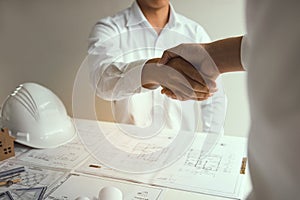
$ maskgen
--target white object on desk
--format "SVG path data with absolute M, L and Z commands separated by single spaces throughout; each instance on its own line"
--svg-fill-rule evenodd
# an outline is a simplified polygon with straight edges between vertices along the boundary
M 80 196 L 75 199 L 76 200 L 91 200 L 87 197 L 84 197 Z
M 99 196 L 98 200 L 122 200 L 123 198 L 122 192 L 118 188 L 110 186 L 106 187 L 105 187 L 101 189 L 99 193 Z
M 1 120 L 2 126 L 9 128 L 11 130 L 12 136 L 16 138 L 16 142 L 35 148 L 53 148 L 70 142 L 76 135 L 75 128 L 70 118 L 67 113 L 63 103 L 52 91 L 45 87 L 35 83 L 25 83 L 18 86 L 13 93 L 10 94 L 2 105 L 1 116 Z

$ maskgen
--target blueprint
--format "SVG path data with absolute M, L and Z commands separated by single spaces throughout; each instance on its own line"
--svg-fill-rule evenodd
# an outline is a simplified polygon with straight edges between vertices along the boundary
M 68 169 L 72 169 L 73 168 L 85 159 L 89 154 L 85 149 L 84 147 L 78 138 L 75 138 L 74 140 L 64 145 L 60 146 L 56 148 L 44 149 L 31 149 L 31 150 L 24 153 L 19 156 L 18 159 L 23 161 L 25 162 L 34 163 L 38 165 L 56 168 Z
M 77 172 L 129 181 L 154 185 L 162 187 L 170 188 L 194 192 L 220 196 L 231 198 L 240 198 L 242 192 L 241 188 L 244 181 L 245 174 L 240 174 L 242 161 L 246 154 L 246 150 L 247 140 L 244 138 L 225 136 L 220 139 L 215 145 L 213 149 L 207 154 L 203 154 L 203 150 L 201 147 L 205 138 L 204 134 L 199 133 L 194 140 L 193 144 L 189 147 L 183 156 L 170 166 L 150 173 L 127 173 L 114 169 L 109 166 L 104 164 L 92 157 L 89 159 L 76 169 Z M 132 150 L 138 149 L 143 150 L 157 148 L 157 143 L 143 143 L 141 142 L 132 147 Z M 155 162 L 160 158 L 154 157 L 150 154 L 146 157 L 142 157 L 137 154 L 132 154 L 136 159 L 147 160 L 150 164 Z M 127 158 L 123 158 L 123 162 L 135 162 L 129 155 Z M 81 127 L 81 131 L 83 131 L 84 127 Z M 120 144 L 123 140 L 119 140 Z M 109 155 L 112 157 L 115 155 Z
M 147 129 L 140 129 L 137 127 L 130 125 L 116 125 L 113 123 L 106 123 L 87 120 L 76 120 L 76 127 L 83 143 L 95 157 L 100 158 L 102 162 L 116 169 L 126 172 L 135 172 L 135 173 L 155 171 L 172 163 L 182 156 L 184 151 L 188 149 L 194 139 L 194 133 L 182 131 L 176 131 L 168 129 L 161 131 L 153 137 L 143 138 L 135 137 L 138 135 L 138 131 L 143 131 L 142 133 L 146 135 L 151 135 L 151 130 Z
M 87 196 L 95 200 L 102 187 L 110 185 L 117 187 L 123 191 L 124 199 L 145 200 L 157 200 L 161 198 L 165 188 L 238 199 L 242 196 L 243 183 L 246 175 L 240 172 L 246 168 L 245 164 L 246 146 L 247 142 L 245 138 L 225 136 L 215 141 L 209 141 L 206 134 L 202 133 L 191 134 L 185 131 L 178 139 L 174 132 L 166 130 L 152 137 L 142 139 L 122 134 L 115 128 L 113 123 L 102 123 L 101 128 L 107 134 L 99 138 L 99 129 L 95 128 L 100 122 L 80 120 L 77 130 L 84 134 L 85 138 L 79 137 L 64 145 L 53 149 L 33 149 L 16 145 L 16 157 L 0 162 L 0 172 L 20 167 L 25 167 L 25 171 L 15 175 L 10 179 L 22 179 L 9 187 L 0 187 L 0 193 L 9 191 L 15 199 L 34 195 L 45 190 L 44 197 L 48 199 L 74 199 L 79 196 Z M 115 165 L 111 166 L 107 163 L 101 162 L 93 151 L 106 156 L 105 158 L 114 161 Z M 129 132 L 139 133 L 133 126 L 129 126 Z M 108 142 L 114 145 L 115 149 L 109 148 L 104 144 Z M 179 139 L 180 143 L 176 146 L 173 142 Z M 119 170 L 126 166 L 126 170 Z M 148 170 L 143 172 L 145 166 Z M 184 150 L 178 153 L 178 149 Z M 118 152 L 124 152 L 121 156 Z M 208 151 L 209 147 L 213 147 Z

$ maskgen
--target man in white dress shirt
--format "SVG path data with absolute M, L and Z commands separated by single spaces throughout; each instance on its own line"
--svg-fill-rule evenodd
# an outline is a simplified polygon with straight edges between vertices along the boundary
M 154 126 L 164 126 L 171 129 L 194 131 L 199 129 L 198 125 L 202 123 L 202 130 L 206 132 L 223 133 L 223 128 L 226 109 L 226 97 L 223 90 L 221 82 L 221 78 L 216 79 L 219 89 L 211 99 L 209 93 L 201 100 L 208 99 L 202 102 L 194 101 L 189 101 L 181 102 L 168 98 L 160 93 L 162 82 L 150 83 L 147 82 L 148 74 L 154 74 L 161 77 L 161 81 L 168 78 L 168 74 L 161 74 L 156 72 L 156 65 L 151 63 L 156 63 L 158 59 L 148 59 L 155 57 L 160 57 L 165 49 L 169 48 L 183 42 L 189 43 L 194 42 L 210 42 L 209 37 L 203 28 L 195 22 L 175 12 L 168 0 L 137 0 L 128 8 L 120 12 L 113 16 L 104 18 L 97 22 L 92 31 L 89 38 L 89 53 L 91 56 L 95 55 L 95 60 L 90 66 L 90 76 L 92 85 L 96 93 L 99 97 L 113 102 L 112 106 L 114 117 L 117 122 L 133 124 L 143 127 Z
M 299 199 L 300 175 L 300 161 L 299 157 L 300 149 L 300 133 L 299 129 L 300 117 L 300 61 L 299 57 L 300 47 L 300 28 L 299 24 L 300 14 L 300 1 L 289 0 L 285 1 L 277 0 L 247 0 L 247 36 L 231 38 L 214 42 L 209 44 L 184 44 L 167 50 L 160 62 L 167 63 L 172 60 L 172 64 L 168 66 L 187 70 L 191 68 L 200 70 L 202 74 L 212 73 L 211 67 L 202 65 L 208 54 L 219 68 L 215 73 L 216 77 L 221 73 L 248 70 L 248 83 L 251 123 L 248 151 L 251 178 L 253 185 L 253 190 L 248 199 L 255 200 L 270 200 Z M 162 91 L 168 96 L 176 98 L 172 91 L 177 87 L 171 85 L 171 88 L 166 88 Z M 194 86 L 198 85 L 197 92 L 201 86 L 204 92 L 208 89 L 202 85 L 203 79 L 194 80 Z M 193 93 L 192 99 L 201 97 L 201 93 Z M 193 60 L 194 67 L 182 59 L 189 61 Z M 202 52 L 191 55 L 184 52 Z

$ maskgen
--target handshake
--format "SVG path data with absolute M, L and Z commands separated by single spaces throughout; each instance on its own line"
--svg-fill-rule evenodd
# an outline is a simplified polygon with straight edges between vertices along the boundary
M 200 101 L 205 100 L 213 95 L 217 90 L 216 80 L 220 73 L 218 68 L 213 60 L 205 48 L 206 48 L 205 44 L 181 44 L 164 52 L 161 58 L 155 58 L 148 60 L 144 66 L 142 74 L 142 86 L 149 89 L 154 89 L 160 86 L 162 87 L 161 93 L 166 95 L 171 98 L 183 101 L 188 100 L 195 100 Z

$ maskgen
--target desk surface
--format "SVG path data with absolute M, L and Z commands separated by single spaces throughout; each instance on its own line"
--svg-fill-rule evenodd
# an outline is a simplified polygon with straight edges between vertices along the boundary
M 227 198 L 209 195 L 196 193 L 181 191 L 179 190 L 169 189 L 165 192 L 163 200 L 164 199 L 169 200 L 179 199 L 198 200 L 228 200 L 231 198 Z M 243 185 L 244 191 L 242 197 L 243 200 L 247 198 L 248 194 L 251 192 L 252 186 L 250 176 L 248 171 L 246 174 L 246 178 L 244 186 Z
M 78 174 L 87 175 L 76 170 L 89 156 L 89 153 L 85 150 L 78 137 L 74 140 L 67 144 L 54 149 L 33 149 L 20 145 L 16 145 L 16 157 L 0 162 L 0 171 L 2 171 L 20 166 L 25 166 L 26 170 L 26 174 L 21 174 L 22 182 L 14 185 L 9 188 L 0 187 L 0 191 L 5 191 L 9 189 L 26 187 L 30 188 L 44 185 L 48 186 L 46 196 L 53 194 L 64 196 L 66 191 L 60 189 L 64 184 L 62 180 L 68 180 L 71 174 Z M 221 197 L 173 189 L 160 188 L 161 191 L 158 199 L 188 199 L 192 200 L 196 199 L 209 200 L 228 200 L 228 198 Z M 245 183 L 242 187 L 244 188 L 244 197 L 251 191 L 251 185 L 249 173 L 247 171 Z M 133 188 L 137 188 L 142 185 L 146 186 L 148 184 L 140 184 L 129 182 L 122 180 L 122 184 L 128 185 L 128 188 L 125 186 L 125 191 L 129 191 Z M 97 176 L 88 175 L 92 177 L 96 180 L 97 179 L 104 181 L 113 181 L 113 180 Z M 87 186 L 78 184 L 78 187 L 83 190 Z M 156 187 L 152 190 L 155 192 L 154 189 L 160 187 Z M 95 190 L 89 192 L 94 192 Z M 97 196 L 98 194 L 93 195 Z

